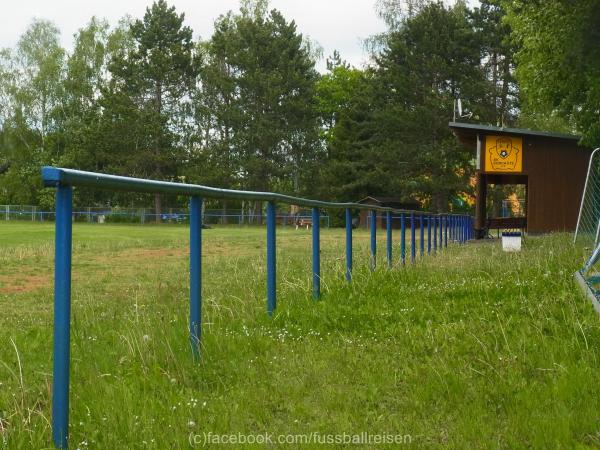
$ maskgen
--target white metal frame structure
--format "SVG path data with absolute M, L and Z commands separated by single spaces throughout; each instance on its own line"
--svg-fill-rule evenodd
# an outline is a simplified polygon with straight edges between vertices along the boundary
M 600 208 L 593 207 L 596 200 L 600 206 L 600 148 L 596 148 L 591 154 L 583 194 L 581 200 L 579 213 L 574 238 L 575 243 L 581 238 L 586 235 L 593 236 L 593 241 L 589 243 L 594 246 L 598 243 L 600 231 Z M 595 194 L 599 194 L 597 200 L 594 199 Z

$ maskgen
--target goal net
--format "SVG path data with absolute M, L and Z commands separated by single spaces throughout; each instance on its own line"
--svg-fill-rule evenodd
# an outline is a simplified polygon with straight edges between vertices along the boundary
M 600 224 L 600 148 L 593 151 L 590 159 L 587 176 L 581 203 L 577 225 L 574 238 L 575 243 L 582 243 L 594 247 L 599 240 Z

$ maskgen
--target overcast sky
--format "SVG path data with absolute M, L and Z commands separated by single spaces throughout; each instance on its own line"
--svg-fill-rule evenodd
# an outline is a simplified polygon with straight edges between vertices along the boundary
M 353 65 L 359 66 L 366 60 L 367 56 L 363 49 L 362 41 L 371 35 L 385 30 L 385 24 L 377 16 L 374 9 L 375 0 L 270 0 L 270 6 L 281 11 L 288 20 L 294 19 L 300 32 L 318 42 L 323 48 L 325 57 L 332 54 L 335 49 L 339 50 L 343 58 Z M 13 47 L 21 35 L 34 18 L 52 20 L 62 31 L 62 43 L 68 49 L 72 48 L 73 34 L 94 16 L 107 19 L 111 25 L 115 25 L 120 18 L 127 14 L 140 19 L 153 0 L 15 0 L 7 2 L 3 9 L 0 30 L 0 47 Z M 186 24 L 193 29 L 195 40 L 200 36 L 205 40 L 212 35 L 214 19 L 232 9 L 238 11 L 239 0 L 168 0 L 169 5 L 175 5 L 177 12 L 185 12 Z M 318 66 L 322 71 L 325 63 L 321 61 Z

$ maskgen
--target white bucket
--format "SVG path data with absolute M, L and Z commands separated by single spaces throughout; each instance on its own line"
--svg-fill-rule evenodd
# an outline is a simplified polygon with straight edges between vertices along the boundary
M 502 245 L 503 251 L 508 252 L 516 252 L 521 251 L 522 239 L 522 232 L 502 232 Z

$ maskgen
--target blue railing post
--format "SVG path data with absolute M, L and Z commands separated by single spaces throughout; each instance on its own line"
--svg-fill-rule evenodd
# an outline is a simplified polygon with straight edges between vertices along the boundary
M 459 243 L 460 245 L 461 241 L 461 216 L 456 216 L 455 221 L 455 242 Z
M 469 215 L 467 218 L 467 240 L 470 240 L 471 238 L 471 218 Z
M 352 214 L 349 208 L 345 210 L 346 222 L 346 278 L 349 283 L 352 279 L 352 218 Z
M 460 242 L 460 216 L 455 216 L 454 219 L 454 242 Z
M 318 207 L 312 207 L 312 235 L 313 267 L 313 298 L 316 299 L 320 298 L 320 224 L 320 213 Z
M 447 248 L 448 242 L 448 215 L 444 215 L 443 221 L 444 225 L 444 247 Z
M 470 217 L 470 227 L 471 239 L 475 239 L 474 224 L 474 217 Z
M 460 216 L 455 216 L 454 233 L 454 240 L 455 242 L 460 244 Z
M 427 254 L 429 255 L 431 252 L 431 217 L 429 216 L 426 217 L 427 223 Z
M 460 216 L 455 216 L 454 231 L 454 241 L 460 243 Z
M 423 219 L 424 221 L 424 216 L 422 215 L 421 214 L 419 218 L 420 220 L 420 256 L 423 257 L 424 253 L 424 224 Z
M 70 336 L 71 283 L 72 241 L 72 187 L 58 185 L 56 193 L 55 253 L 54 317 L 53 368 L 52 407 L 52 433 L 54 445 L 58 448 L 64 449 L 68 448 L 69 405 Z
M 415 228 L 415 216 L 414 212 L 411 212 L 411 263 L 415 264 L 416 254 L 416 240 L 415 233 L 416 235 Z
M 401 212 L 401 245 L 400 243 L 401 249 L 401 257 L 402 265 L 405 265 L 406 253 L 406 239 L 405 235 L 406 231 L 405 220 L 405 214 Z
M 437 253 L 438 233 L 438 221 L 436 216 L 432 216 L 434 228 L 433 231 L 434 238 L 433 236 L 433 253 L 435 254 Z
M 438 225 L 438 231 L 439 233 L 438 238 L 439 236 L 438 243 L 438 251 L 441 252 L 443 248 L 443 215 L 439 214 Z
M 375 270 L 376 266 L 376 241 L 377 219 L 377 211 L 371 211 L 371 222 L 370 226 L 371 232 L 371 242 L 370 240 L 371 248 L 371 270 Z
M 276 205 L 272 202 L 267 202 L 267 216 L 266 220 L 267 224 L 267 310 L 269 315 L 272 316 L 274 311 L 276 308 L 276 216 Z
M 468 215 L 466 218 L 466 241 L 469 241 L 470 239 L 470 218 Z
M 435 216 L 433 217 L 434 225 L 434 235 L 435 233 L 434 240 L 434 254 L 436 254 L 438 250 L 439 244 L 439 216 Z
M 472 220 L 473 220 L 471 216 L 469 216 L 468 219 L 468 239 L 471 240 L 473 236 L 473 231 Z
M 194 360 L 198 362 L 200 355 L 201 323 L 202 289 L 202 267 L 201 263 L 202 253 L 202 199 L 198 197 L 191 197 L 190 202 L 190 321 L 189 325 L 190 329 L 190 343 Z
M 469 216 L 467 216 L 467 241 L 471 240 L 471 217 Z
M 389 210 L 386 214 L 386 219 L 387 243 L 386 241 L 387 247 L 387 254 L 388 268 L 392 268 L 393 261 L 392 260 L 392 214 Z
M 471 239 L 476 239 L 475 237 L 475 233 L 474 226 L 475 218 L 471 216 L 470 221 Z

